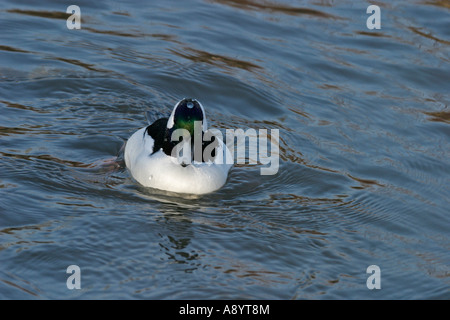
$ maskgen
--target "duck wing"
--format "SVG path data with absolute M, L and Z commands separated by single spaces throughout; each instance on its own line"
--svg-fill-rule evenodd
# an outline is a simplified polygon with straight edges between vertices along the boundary
M 166 136 L 168 118 L 162 118 L 157 120 L 153 123 L 147 127 L 144 133 L 144 139 L 146 135 L 148 135 L 154 140 L 153 149 L 153 153 L 154 153 L 160 150 L 164 145 L 164 140 Z

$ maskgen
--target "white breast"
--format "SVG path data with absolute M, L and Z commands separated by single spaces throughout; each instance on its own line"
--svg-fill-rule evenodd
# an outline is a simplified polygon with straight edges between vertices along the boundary
M 142 128 L 132 135 L 126 144 L 125 153 L 125 162 L 132 175 L 135 180 L 144 186 L 179 193 L 202 194 L 212 192 L 219 189 L 225 184 L 231 164 L 207 163 L 194 163 L 183 168 L 179 163 L 176 158 L 168 156 L 161 150 L 152 155 L 154 140 L 147 134 L 144 135 L 146 128 Z M 230 152 L 222 141 L 217 152 L 223 152 L 224 148 L 226 153 Z

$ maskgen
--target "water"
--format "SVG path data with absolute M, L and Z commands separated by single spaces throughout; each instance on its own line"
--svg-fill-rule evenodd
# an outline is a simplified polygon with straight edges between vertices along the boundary
M 377 1 L 381 9 L 381 30 L 369 30 L 366 26 L 368 2 L 341 1 L 215 0 L 139 2 L 77 1 L 82 18 L 80 31 L 66 28 L 66 5 L 50 0 L 36 2 L 7 0 L 0 3 L 0 187 L 0 299 L 390 299 L 449 299 L 449 159 L 450 7 L 447 1 Z M 174 103 L 184 97 L 197 97 L 206 108 L 210 125 L 219 128 L 280 129 L 280 167 L 277 175 L 260 176 L 261 165 L 238 165 L 233 168 L 223 189 L 204 196 L 177 195 L 141 188 L 124 168 L 113 162 L 127 137 L 146 124 L 146 110 L 156 119 L 168 115 Z M 68 290 L 66 268 L 77 264 L 81 270 L 81 290 Z M 368 290 L 366 283 L 369 265 L 378 265 L 381 271 L 381 289 Z

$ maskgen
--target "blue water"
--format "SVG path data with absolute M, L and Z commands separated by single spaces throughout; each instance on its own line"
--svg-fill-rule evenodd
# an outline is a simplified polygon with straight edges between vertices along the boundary
M 449 299 L 450 277 L 449 231 L 450 39 L 450 7 L 447 1 L 376 1 L 381 9 L 381 29 L 369 30 L 366 25 L 368 1 L 206 0 L 142 2 L 76 1 L 81 10 L 81 29 L 68 30 L 65 4 L 50 0 L 36 2 L 4 0 L 0 4 L 0 160 L 0 299 Z M 149 111 L 154 120 L 169 115 L 174 104 L 183 97 L 196 97 L 205 106 L 210 126 L 222 129 L 280 129 L 280 166 L 277 175 L 260 176 L 261 165 L 243 164 L 234 166 L 223 189 L 201 196 L 172 194 L 139 186 L 116 158 L 129 135 L 146 125 L 145 111 Z M 77 264 L 81 271 L 81 289 L 68 290 L 66 268 Z M 369 290 L 366 284 L 370 264 L 380 266 L 381 289 Z

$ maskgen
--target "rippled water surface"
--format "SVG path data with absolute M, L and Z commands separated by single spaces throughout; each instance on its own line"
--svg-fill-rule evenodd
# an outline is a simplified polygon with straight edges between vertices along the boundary
M 368 1 L 217 0 L 117 2 L 103 1 L 76 1 L 81 10 L 81 30 L 66 28 L 66 5 L 54 0 L 0 2 L 0 258 L 0 299 L 43 299 L 449 299 L 450 277 L 449 233 L 450 37 L 450 6 L 448 0 L 376 1 L 381 9 L 381 30 L 369 30 L 366 26 Z M 146 124 L 145 111 L 149 111 L 154 120 L 169 115 L 175 102 L 184 97 L 197 97 L 205 106 L 210 125 L 219 128 L 280 129 L 280 166 L 277 175 L 260 176 L 261 165 L 243 164 L 234 166 L 223 189 L 201 197 L 172 194 L 140 187 L 115 158 L 129 135 Z M 69 290 L 66 285 L 68 265 L 78 265 L 81 270 L 81 290 Z M 381 289 L 368 290 L 366 283 L 369 265 L 378 265 L 381 271 Z

